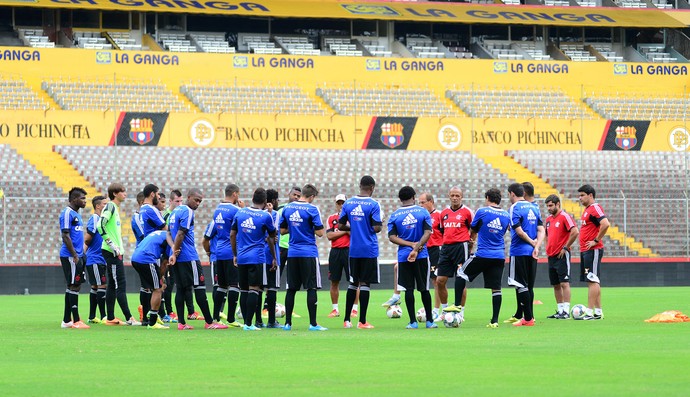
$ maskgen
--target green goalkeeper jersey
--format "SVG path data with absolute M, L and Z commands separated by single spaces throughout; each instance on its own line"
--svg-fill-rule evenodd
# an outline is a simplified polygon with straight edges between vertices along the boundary
M 114 202 L 109 202 L 102 211 L 100 221 L 98 225 L 97 231 L 103 238 L 102 249 L 115 254 L 111 248 L 104 240 L 109 239 L 119 249 L 121 254 L 123 251 L 123 245 L 121 231 L 121 222 L 119 208 Z

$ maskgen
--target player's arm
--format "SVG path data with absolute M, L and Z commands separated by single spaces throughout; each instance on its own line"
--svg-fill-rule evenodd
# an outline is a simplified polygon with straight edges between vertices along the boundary
M 275 230 L 273 231 L 269 231 L 267 239 L 268 244 L 272 259 L 270 271 L 274 271 L 276 270 L 278 261 L 277 260 L 277 255 L 275 249 L 275 244 L 276 232 Z M 231 233 L 231 240 L 232 238 L 232 231 Z
M 179 254 L 179 250 L 175 252 L 175 243 L 170 232 L 171 231 L 166 231 L 166 241 L 168 245 L 171 249 L 172 251 L 172 255 L 168 258 L 168 262 L 169 266 L 174 266 L 176 262 L 177 256 Z M 163 275 L 166 272 L 162 272 Z
M 565 252 L 570 252 L 570 248 L 572 245 L 577 239 L 579 235 L 579 229 L 573 224 L 569 231 L 570 233 L 567 241 L 565 246 L 562 247 L 558 255 L 558 258 L 562 258 L 565 254 Z
M 513 229 L 516 233 L 517 236 L 529 244 L 534 247 L 536 245 L 536 241 L 530 238 L 527 234 L 518 223 L 513 226 Z
M 351 229 L 350 230 L 350 226 L 348 223 L 348 218 L 346 213 L 341 213 L 341 215 L 338 221 L 337 229 L 341 231 L 349 232 Z
M 535 243 L 534 248 L 532 255 L 533 258 L 538 259 L 540 248 L 542 243 L 543 243 L 545 236 L 545 229 L 543 225 L 542 226 L 541 221 L 537 227 L 537 239 Z
M 285 235 L 289 233 L 288 225 L 287 221 L 283 218 L 282 220 L 281 218 L 280 231 L 281 235 Z
M 173 248 L 173 252 L 176 256 L 181 250 L 181 246 L 183 242 L 188 231 L 182 227 L 181 226 L 178 230 L 174 240 Z
M 319 226 L 315 226 L 314 231 L 315 235 L 318 237 L 323 237 L 325 234 L 325 230 L 323 225 Z
M 153 208 L 154 209 L 147 210 L 148 214 L 147 218 L 147 222 L 156 230 L 167 230 L 167 226 L 165 221 L 157 209 Z M 150 213 L 153 212 L 153 214 Z
M 111 218 L 114 214 L 115 209 L 115 205 L 109 202 L 104 208 L 101 214 L 100 222 L 98 223 L 97 230 L 102 237 L 104 241 L 110 248 L 117 257 L 121 255 L 119 248 L 115 246 L 107 231 L 106 227 Z
M 231 248 L 234 255 L 233 257 L 234 265 L 237 266 L 237 257 L 238 253 L 237 248 L 237 233 L 238 231 L 237 220 L 234 220 L 233 223 L 230 234 L 230 238 Z
M 607 231 L 610 226 L 610 223 L 606 217 L 603 217 L 598 219 L 599 225 L 599 231 L 596 238 L 592 241 L 587 242 L 588 248 L 589 249 L 590 249 L 599 243 L 603 238 L 606 234 Z
M 210 248 L 210 239 L 209 237 L 205 235 L 203 238 L 202 242 L 202 246 L 207 255 L 210 256 L 211 253 Z
M 374 209 L 371 214 L 371 224 L 373 229 L 375 233 L 379 233 L 383 229 L 381 215 L 381 209 L 379 205 L 378 205 L 374 207 Z
M 68 229 L 63 229 L 61 233 L 62 240 L 65 245 L 73 258 L 75 263 L 79 262 L 79 257 L 74 247 L 70 234 L 70 230 Z
M 397 227 L 393 224 L 389 224 L 389 228 L 388 235 L 389 241 L 392 243 L 400 246 L 415 247 L 415 242 L 408 241 L 401 238 L 398 235 Z
M 338 226 L 336 223 L 335 227 L 327 229 L 326 232 L 326 236 L 329 241 L 337 240 L 339 238 L 343 236 L 348 234 L 349 232 L 341 230 L 336 226 Z M 329 218 L 329 225 L 332 225 L 332 220 L 331 222 Z
M 469 245 L 468 249 L 471 251 L 474 246 L 476 246 L 478 232 L 483 224 L 483 220 L 475 218 L 471 224 L 469 229 L 470 233 L 470 238 Z

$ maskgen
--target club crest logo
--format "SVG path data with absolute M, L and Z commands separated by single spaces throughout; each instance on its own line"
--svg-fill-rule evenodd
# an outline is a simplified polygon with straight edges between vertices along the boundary
M 190 137 L 194 143 L 200 146 L 208 146 L 214 141 L 215 137 L 214 127 L 209 121 L 201 119 L 203 120 L 198 120 L 193 123 L 190 128 Z
M 130 129 L 129 136 L 132 141 L 140 145 L 143 145 L 151 141 L 154 137 L 154 133 L 153 128 L 154 124 L 152 120 L 147 118 L 139 119 L 140 118 L 135 118 L 130 121 Z
M 676 151 L 680 152 L 685 151 L 690 147 L 690 134 L 685 128 L 681 127 L 675 127 L 669 134 L 669 143 L 672 148 Z
M 381 127 L 381 142 L 386 146 L 392 149 L 398 147 L 404 142 L 403 127 L 402 123 L 384 123 Z
M 458 127 L 451 124 L 447 124 L 442 126 L 439 130 L 438 135 L 438 141 L 441 146 L 445 149 L 451 150 L 456 148 L 460 145 L 461 141 L 461 133 Z
M 616 134 L 615 141 L 616 146 L 624 150 L 629 150 L 636 146 L 637 142 L 637 138 L 636 135 L 637 131 L 635 127 L 631 126 L 618 126 L 615 130 Z

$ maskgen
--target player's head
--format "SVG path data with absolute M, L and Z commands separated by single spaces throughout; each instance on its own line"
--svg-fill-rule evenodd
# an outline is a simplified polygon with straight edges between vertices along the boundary
M 309 202 L 310 204 L 317 197 L 319 192 L 315 186 L 311 184 L 307 184 L 302 187 L 301 199 L 300 200 Z
M 252 201 L 253 205 L 259 208 L 261 208 L 265 207 L 267 200 L 267 192 L 264 188 L 258 187 L 254 192 L 252 197 Z
M 192 210 L 196 210 L 199 206 L 201 203 L 203 199 L 203 195 L 199 188 L 193 188 L 188 191 L 187 198 L 187 206 L 189 206 Z
M 335 202 L 337 211 L 340 212 L 344 203 L 347 199 L 346 195 L 344 194 L 338 194 L 335 198 Z
M 409 202 L 407 201 L 413 200 L 416 194 L 415 190 L 410 186 L 403 186 L 399 191 L 398 197 L 402 203 Z
M 299 186 L 294 186 L 289 190 L 288 195 L 288 203 L 299 200 L 301 196 L 302 190 Z
M 431 213 L 434 209 L 434 198 L 432 194 L 428 192 L 424 192 L 420 194 L 419 200 L 419 204 L 429 211 Z
M 523 185 L 519 183 L 512 183 L 508 188 L 509 197 L 511 203 L 514 203 L 520 199 L 524 198 L 524 194 L 525 194 Z
M 71 206 L 76 209 L 80 209 L 85 207 L 86 203 L 86 196 L 87 192 L 83 188 L 77 187 L 73 187 L 68 194 L 68 199 Z
M 277 208 L 279 199 L 279 194 L 277 190 L 273 189 L 267 189 L 266 192 L 267 199 L 267 203 L 269 203 L 274 207 L 272 208 Z
M 182 204 L 182 195 L 181 191 L 177 189 L 173 189 L 170 194 L 170 210 L 173 210 L 178 206 Z
M 165 210 L 166 202 L 166 196 L 164 193 L 160 192 L 158 194 L 158 203 L 156 206 L 156 207 L 159 211 L 163 211 Z
M 502 199 L 500 190 L 499 190 L 495 188 L 490 188 L 492 189 L 487 190 L 485 194 L 485 198 L 488 205 L 496 205 L 496 206 L 500 205 Z
M 107 202 L 106 196 L 98 195 L 92 198 L 92 205 L 96 214 L 100 214 L 100 213 L 105 206 Z
M 523 182 L 522 184 L 524 191 L 524 198 L 530 202 L 534 200 L 534 187 L 532 183 L 530 182 Z
M 582 186 L 577 190 L 579 194 L 579 200 L 582 205 L 587 206 L 594 203 L 596 197 L 596 193 L 594 188 L 590 185 L 587 184 Z
M 146 197 L 144 191 L 142 191 L 137 194 L 136 199 L 138 206 L 141 207 Z
M 461 205 L 463 197 L 463 191 L 457 186 L 453 186 L 449 191 L 449 198 L 451 203 L 451 207 L 457 208 Z
M 375 186 L 375 182 L 374 178 L 368 175 L 366 175 L 361 178 L 359 186 L 360 188 L 360 192 L 365 195 L 367 194 L 369 195 L 373 194 L 373 193 Z
M 551 194 L 546 198 L 545 203 L 548 211 L 551 215 L 555 215 L 559 212 L 561 208 L 560 199 L 557 195 L 553 194 Z
M 239 189 L 238 185 L 231 183 L 227 185 L 226 186 L 224 190 L 225 198 L 225 199 L 229 201 L 234 203 L 238 200 L 239 196 L 240 189 Z
M 145 197 L 146 200 L 150 200 L 152 205 L 157 206 L 158 202 L 158 193 L 159 189 L 156 185 L 152 184 L 147 184 L 144 188 L 143 193 Z
M 108 196 L 110 200 L 115 200 L 117 196 L 117 200 L 121 202 L 125 200 L 126 198 L 126 190 L 124 186 L 122 184 L 118 183 L 113 183 L 109 185 L 108 190 Z

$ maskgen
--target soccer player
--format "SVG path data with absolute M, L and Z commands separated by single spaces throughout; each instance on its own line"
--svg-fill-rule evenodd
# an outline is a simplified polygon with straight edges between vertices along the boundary
M 414 291 L 415 285 L 421 296 L 424 308 L 426 313 L 432 313 L 431 296 L 429 292 L 429 276 L 430 266 L 426 244 L 432 232 L 432 222 L 429 212 L 422 207 L 415 205 L 415 190 L 409 186 L 405 186 L 399 190 L 398 196 L 401 202 L 402 206 L 392 213 L 388 222 L 388 232 L 389 240 L 398 246 L 398 289 L 405 290 L 405 301 L 410 320 L 407 329 L 417 329 L 418 325 L 415 315 L 415 304 Z M 431 317 L 426 322 L 426 328 L 438 328 Z
M 269 213 L 263 210 L 266 205 L 266 190 L 258 187 L 253 193 L 252 206 L 237 210 L 233 220 L 230 235 L 230 239 L 232 250 L 236 254 L 234 258 L 234 265 L 238 267 L 240 291 L 246 291 L 246 300 L 241 292 L 240 303 L 244 321 L 243 331 L 257 331 L 262 330 L 251 323 L 259 303 L 259 292 L 262 285 L 266 283 L 265 262 L 269 262 L 274 271 L 277 267 L 277 262 L 275 248 L 275 241 L 276 229 L 272 218 Z M 266 234 L 268 234 L 269 247 L 271 254 L 269 258 L 265 257 L 264 253 Z
M 512 323 L 515 326 L 534 326 L 533 307 L 533 300 L 529 287 L 533 288 L 536 277 L 536 269 L 539 250 L 544 238 L 544 229 L 539 211 L 530 203 L 524 199 L 524 188 L 522 184 L 514 183 L 508 187 L 509 198 L 512 205 L 510 209 L 511 225 L 510 266 L 508 280 L 508 284 L 515 287 L 518 292 L 518 301 L 522 309 L 523 317 Z
M 361 329 L 371 329 L 375 327 L 367 322 L 366 318 L 370 295 L 370 284 L 379 284 L 379 265 L 378 260 L 379 248 L 376 234 L 382 230 L 382 220 L 383 216 L 380 203 L 372 198 L 375 187 L 375 181 L 373 177 L 366 175 L 361 178 L 359 195 L 352 197 L 345 202 L 341 211 L 338 229 L 344 231 L 350 231 L 350 250 L 349 254 L 350 280 L 346 297 L 346 310 L 344 322 L 344 328 L 352 328 L 351 317 L 351 311 L 359 288 L 360 296 L 360 319 L 357 327 Z
M 218 287 L 215 291 L 213 297 L 214 306 L 213 317 L 216 321 L 220 321 L 224 301 L 229 300 L 227 317 L 229 327 L 241 327 L 240 323 L 235 320 L 235 313 L 240 294 L 238 269 L 234 264 L 234 255 L 230 239 L 231 229 L 235 215 L 239 209 L 239 198 L 240 188 L 235 184 L 228 184 L 224 190 L 225 197 L 213 213 L 212 230 L 206 233 L 204 239 L 204 247 L 207 251 L 213 253 L 210 246 L 215 245 L 215 269 L 217 276 Z
M 439 228 L 443 236 L 443 243 L 438 262 L 436 283 L 440 302 L 443 309 L 448 308 L 448 291 L 446 286 L 448 278 L 455 276 L 459 268 L 468 258 L 471 250 L 470 241 L 470 228 L 474 215 L 471 209 L 462 203 L 463 193 L 459 187 L 455 186 L 449 190 L 450 207 L 444 209 L 440 214 L 441 222 Z M 455 296 L 453 308 L 462 314 L 466 299 L 466 290 L 458 288 L 460 280 L 456 277 L 455 282 Z
M 319 266 L 319 259 L 315 236 L 322 237 L 325 233 L 318 207 L 312 204 L 318 194 L 318 190 L 312 184 L 307 184 L 301 190 L 301 195 L 299 199 L 288 204 L 283 209 L 280 220 L 280 228 L 281 234 L 290 233 L 287 267 L 287 278 L 286 287 L 287 291 L 285 300 L 286 312 L 286 320 L 283 329 L 287 331 L 291 330 L 295 296 L 302 286 L 307 290 L 307 308 L 309 313 L 310 331 L 324 331 L 328 329 L 321 326 L 316 322 L 317 302 L 317 289 L 322 288 Z
M 441 229 L 441 212 L 436 209 L 433 195 L 428 192 L 423 192 L 419 198 L 419 204 L 429 212 L 432 222 L 432 233 L 427 243 L 427 248 L 429 256 L 430 266 L 430 275 L 435 292 L 434 295 L 434 317 L 436 321 L 440 321 L 440 307 L 441 303 L 438 291 L 436 271 L 438 265 L 441 247 L 443 243 L 443 235 Z
M 578 237 L 579 231 L 572 217 L 562 209 L 559 197 L 553 193 L 547 197 L 545 201 L 549 215 L 545 220 L 546 240 L 546 251 L 548 258 L 548 271 L 550 282 L 554 289 L 554 293 L 557 304 L 557 309 L 556 313 L 547 317 L 557 319 L 569 319 L 571 293 L 570 288 L 570 274 L 571 256 L 570 247 Z
M 328 276 L 331 283 L 330 288 L 330 295 L 332 303 L 332 310 L 328 316 L 331 318 L 340 316 L 338 305 L 339 295 L 339 286 L 343 271 L 347 280 L 350 278 L 349 265 L 348 263 L 349 259 L 350 231 L 342 231 L 337 228 L 343 204 L 346 200 L 345 194 L 338 194 L 335 199 L 336 212 L 328 217 L 327 222 L 328 228 L 326 232 L 326 237 L 331 243 L 331 248 L 329 254 L 329 269 Z M 351 317 L 357 317 L 358 312 L 359 290 L 352 308 Z
M 144 191 L 137 193 L 136 199 L 138 207 L 132 216 L 131 221 L 131 228 L 135 237 L 137 246 L 143 239 L 144 237 L 144 227 L 143 223 L 141 219 L 140 210 L 145 198 Z
M 268 320 L 267 328 L 281 328 L 280 323 L 276 319 L 276 315 L 277 292 L 280 287 L 280 270 L 278 266 L 274 267 L 266 259 L 265 268 L 266 279 L 262 289 L 266 288 L 266 300 L 265 304 Z M 273 189 L 266 190 L 267 202 L 265 209 L 270 214 L 277 233 L 279 228 L 279 222 L 277 214 L 278 202 L 279 193 Z M 255 326 L 260 327 L 264 326 L 261 319 L 261 290 L 260 292 L 256 315 L 256 322 Z M 269 237 L 267 233 L 265 243 L 266 241 L 264 252 L 265 258 L 271 258 L 271 250 L 269 244 Z M 279 235 L 278 238 L 274 239 L 274 253 L 279 256 Z
M 484 282 L 484 288 L 492 289 L 492 317 L 487 328 L 498 328 L 498 318 L 502 301 L 501 285 L 505 256 L 505 247 L 504 236 L 510 226 L 510 215 L 499 206 L 501 201 L 501 194 L 498 189 L 492 188 L 485 193 L 486 202 L 484 207 L 478 209 L 471 224 L 470 241 L 476 242 L 477 250 L 462 266 L 458 271 L 456 281 L 460 280 L 456 288 L 465 289 L 466 283 L 474 280 L 479 274 L 483 274 Z M 460 311 L 455 307 L 449 307 L 444 311 Z M 461 292 L 456 291 L 456 295 Z
M 174 240 L 174 247 L 169 263 L 174 263 L 173 270 L 177 286 L 175 302 L 178 313 L 178 330 L 190 330 L 194 328 L 187 324 L 184 317 L 185 297 L 193 294 L 199 307 L 204 315 L 206 329 L 225 329 L 229 327 L 221 323 L 214 322 L 209 309 L 204 278 L 198 254 L 195 247 L 194 230 L 194 212 L 199 206 L 203 199 L 202 193 L 198 188 L 193 188 L 188 191 L 186 204 L 176 207 L 169 217 L 169 229 Z
M 162 213 L 162 215 L 167 225 L 168 219 L 170 215 L 174 210 L 177 206 L 182 205 L 183 199 L 181 191 L 177 189 L 172 189 L 170 195 L 170 199 L 169 208 Z
M 284 268 L 286 265 L 288 256 L 289 240 L 289 234 L 287 235 L 281 233 L 279 240 L 280 252 L 280 271 L 282 275 L 284 272 Z M 288 194 L 288 204 L 293 202 L 299 200 L 301 193 L 301 188 L 297 186 L 293 186 L 290 190 Z M 278 210 L 278 219 L 281 219 L 282 211 L 286 204 L 279 207 Z
M 165 284 L 163 290 L 163 295 L 161 299 L 161 302 L 159 310 L 159 319 L 166 323 L 175 322 L 177 321 L 171 317 L 166 310 L 166 306 L 167 306 L 165 298 L 165 291 L 169 288 Z M 161 217 L 166 208 L 166 195 L 160 191 L 158 194 L 158 203 L 156 207 L 161 215 Z M 168 271 L 167 269 L 171 266 L 166 266 L 166 272 L 161 276 L 166 280 Z M 166 224 L 166 230 L 167 228 L 167 222 Z
M 147 184 L 143 190 L 144 196 L 143 204 L 139 210 L 139 217 L 143 230 L 143 236 L 145 237 L 154 231 L 161 230 L 167 230 L 165 221 L 158 208 L 159 202 L 159 190 L 157 186 L 153 184 Z
M 62 240 L 62 244 L 59 254 L 62 267 L 67 284 L 64 300 L 64 313 L 61 328 L 67 328 L 86 329 L 91 328 L 80 319 L 78 308 L 78 298 L 81 285 L 84 281 L 84 263 L 82 257 L 84 250 L 84 240 L 83 221 L 78 211 L 86 206 L 86 190 L 76 187 L 70 190 L 68 194 L 69 203 L 67 207 L 60 212 L 59 221 Z
M 599 204 L 595 202 L 596 194 L 595 189 L 590 185 L 582 185 L 578 190 L 580 203 L 585 207 L 581 219 L 580 241 L 581 271 L 581 281 L 587 281 L 588 285 L 588 303 L 586 313 L 582 320 L 599 320 L 603 318 L 603 314 L 601 305 L 600 272 L 601 261 L 604 253 L 603 244 L 602 240 L 606 233 L 610 225 L 603 210 Z
M 132 265 L 139 275 L 141 283 L 140 301 L 147 320 L 147 329 L 169 329 L 165 325 L 158 323 L 158 311 L 161 305 L 162 293 L 165 286 L 162 276 L 167 266 L 168 259 L 166 254 L 169 247 L 173 248 L 173 241 L 169 232 L 165 231 L 155 231 L 148 234 L 136 248 L 132 256 Z M 174 261 L 171 261 L 174 266 Z
M 172 309 L 172 293 L 175 283 L 174 273 L 171 266 L 168 266 L 166 277 L 166 287 L 164 293 L 164 300 L 167 312 L 171 322 L 177 322 L 177 314 Z M 162 215 L 167 224 L 169 224 L 169 217 L 173 210 L 179 206 L 182 205 L 183 199 L 181 191 L 177 189 L 172 189 L 170 195 L 170 202 L 169 209 L 162 213 Z M 188 314 L 187 319 L 192 320 L 204 320 L 196 310 L 194 307 L 192 294 L 188 294 L 185 298 L 186 306 Z
M 139 321 L 135 320 L 130 311 L 126 293 L 126 281 L 122 256 L 124 251 L 122 240 L 120 213 L 120 207 L 127 197 L 126 187 L 119 183 L 112 183 L 108 188 L 109 201 L 103 209 L 97 230 L 103 239 L 101 250 L 107 266 L 108 282 L 106 293 L 106 308 L 107 316 L 106 325 L 142 325 Z M 127 321 L 123 321 L 115 317 L 115 303 L 116 299 Z
M 100 323 L 103 318 L 107 318 L 105 307 L 107 281 L 106 274 L 107 274 L 106 263 L 101 251 L 102 242 L 102 238 L 97 231 L 97 226 L 100 222 L 100 216 L 104 207 L 106 206 L 107 200 L 105 196 L 97 196 L 92 199 L 92 204 L 94 211 L 89 220 L 87 226 L 87 233 L 85 234 L 86 256 L 86 264 L 87 274 L 91 285 L 90 300 L 89 323 Z M 96 308 L 98 307 L 100 313 L 100 317 L 96 317 Z
M 158 195 L 158 203 L 156 207 L 161 215 L 161 217 L 163 213 L 166 209 L 166 196 L 163 192 L 159 192 Z

